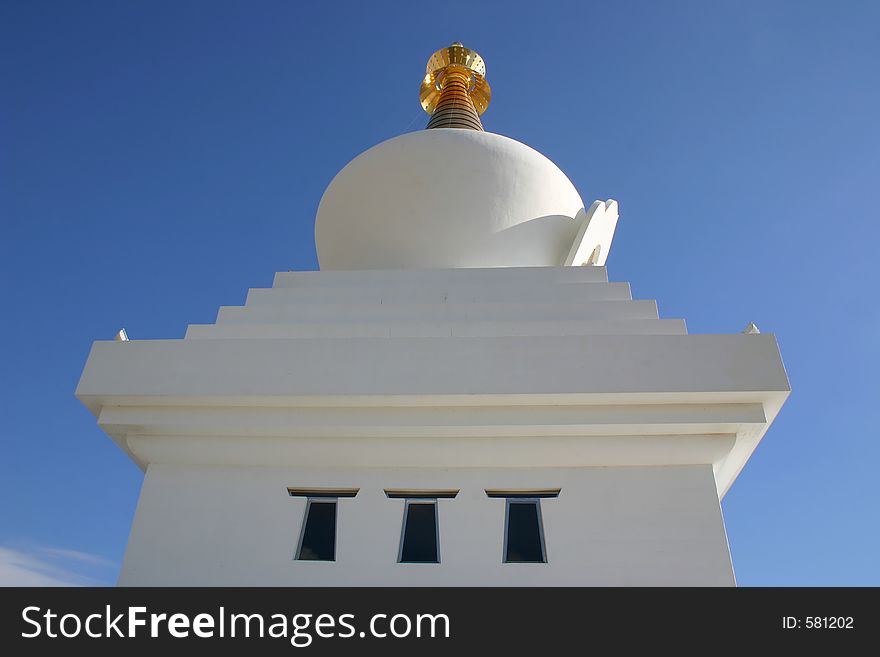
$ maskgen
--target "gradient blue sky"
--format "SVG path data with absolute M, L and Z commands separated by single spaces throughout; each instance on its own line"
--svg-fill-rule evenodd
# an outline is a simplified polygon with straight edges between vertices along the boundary
M 93 339 L 109 339 L 123 325 L 133 339 L 181 338 L 188 323 L 211 323 L 220 305 L 242 305 L 248 287 L 269 287 L 276 270 L 317 268 L 312 221 L 322 192 L 335 173 L 358 153 L 385 139 L 425 125 L 416 92 L 430 53 L 459 39 L 486 58 L 494 102 L 483 118 L 486 129 L 521 140 L 549 156 L 569 175 L 585 200 L 618 198 L 622 215 L 608 265 L 611 280 L 631 281 L 635 297 L 658 300 L 662 317 L 684 317 L 694 333 L 737 333 L 750 321 L 777 335 L 794 393 L 723 503 L 737 578 L 741 585 L 880 584 L 877 467 L 880 456 L 878 209 L 880 203 L 880 3 L 868 2 L 230 2 L 4 2 L 0 3 L 0 317 L 2 440 L 0 460 L 0 582 L 35 573 L 52 581 L 113 583 L 122 558 L 142 476 L 72 395 Z

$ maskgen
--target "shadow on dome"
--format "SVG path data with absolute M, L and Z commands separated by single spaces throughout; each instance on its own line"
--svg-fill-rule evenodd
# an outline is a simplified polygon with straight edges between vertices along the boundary
M 511 262 L 513 266 L 561 266 L 571 247 L 585 212 L 581 208 L 574 218 L 566 215 L 547 215 L 529 220 L 497 232 L 493 238 L 496 243 L 494 248 L 509 249 L 505 259 Z M 542 248 L 539 252 L 535 250 L 538 245 Z

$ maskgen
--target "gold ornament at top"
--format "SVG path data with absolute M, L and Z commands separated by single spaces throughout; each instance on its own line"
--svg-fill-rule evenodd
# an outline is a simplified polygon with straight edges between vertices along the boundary
M 466 127 L 483 130 L 479 118 L 486 110 L 491 100 L 491 89 L 485 78 L 486 68 L 484 61 L 476 52 L 465 47 L 458 41 L 450 46 L 439 50 L 429 58 L 426 68 L 426 74 L 420 87 L 420 101 L 423 108 L 432 118 L 427 127 Z M 442 112 L 443 116 L 435 116 Z

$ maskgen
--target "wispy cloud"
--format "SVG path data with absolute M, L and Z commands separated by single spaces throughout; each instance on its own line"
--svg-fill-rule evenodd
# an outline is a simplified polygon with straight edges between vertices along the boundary
M 0 586 L 100 586 L 110 584 L 112 571 L 117 565 L 101 556 L 69 549 L 50 547 L 37 547 L 26 549 L 18 549 L 6 546 L 0 546 Z
M 117 564 L 101 556 L 74 550 L 58 548 L 41 548 L 44 553 L 53 557 L 110 568 L 115 568 Z

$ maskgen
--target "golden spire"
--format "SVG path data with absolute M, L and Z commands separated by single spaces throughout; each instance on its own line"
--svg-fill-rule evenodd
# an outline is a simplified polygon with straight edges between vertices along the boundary
M 434 53 L 428 61 L 425 76 L 420 88 L 420 100 L 423 108 L 431 117 L 426 128 L 462 128 L 483 131 L 483 127 L 479 117 L 487 108 L 491 99 L 491 89 L 485 78 L 486 69 L 484 61 L 476 52 L 464 47 L 459 41 Z

